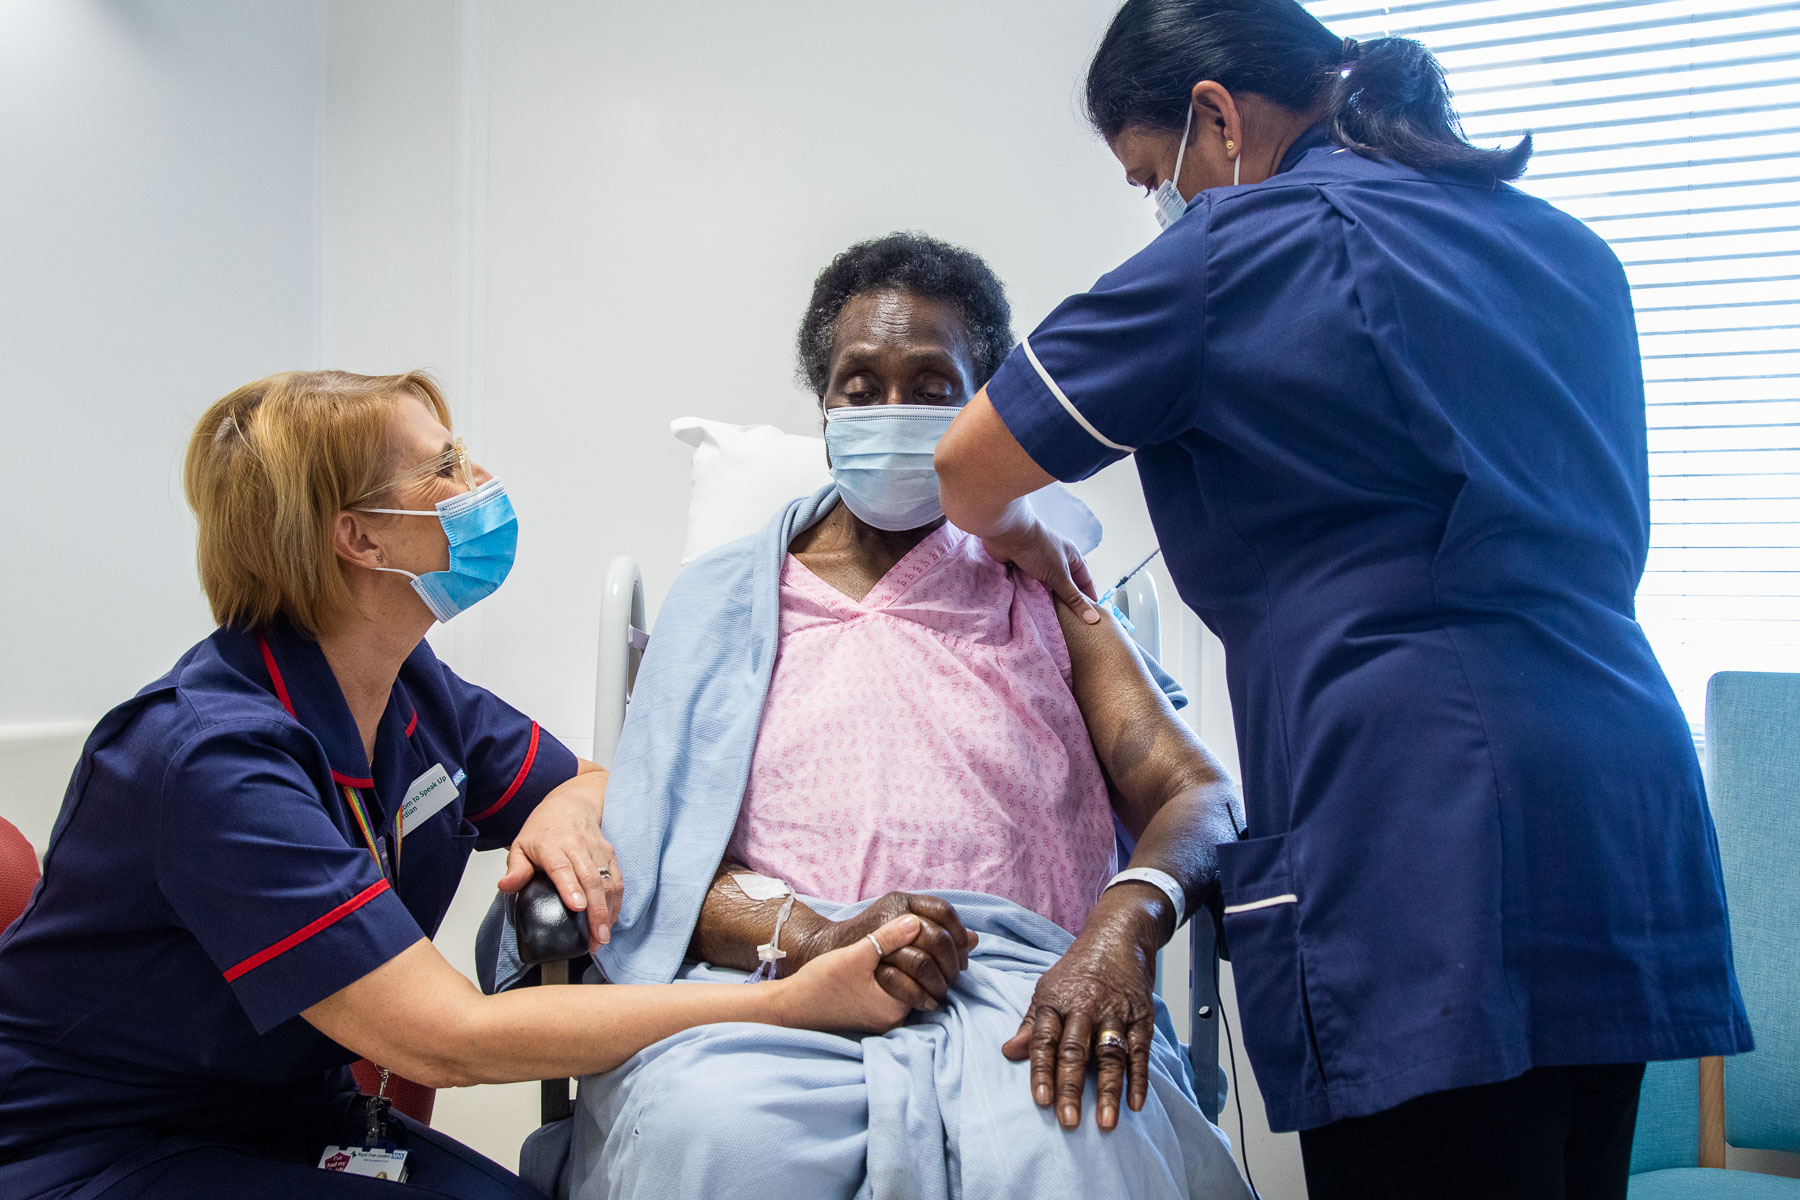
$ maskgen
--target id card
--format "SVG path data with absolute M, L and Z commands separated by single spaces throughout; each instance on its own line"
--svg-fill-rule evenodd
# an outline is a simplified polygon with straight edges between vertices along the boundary
M 367 1149 L 360 1147 L 327 1146 L 318 1165 L 320 1169 L 403 1183 L 406 1179 L 408 1150 Z
M 440 763 L 435 764 L 410 784 L 403 799 L 402 814 L 403 828 L 410 830 L 416 828 L 460 795 L 445 767 Z

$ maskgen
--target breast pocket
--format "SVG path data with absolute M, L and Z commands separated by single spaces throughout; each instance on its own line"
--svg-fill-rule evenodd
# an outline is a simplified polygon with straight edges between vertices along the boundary
M 1219 848 L 1224 900 L 1224 929 L 1227 954 L 1232 965 L 1243 1039 L 1275 1129 L 1294 1128 L 1303 1110 L 1323 1102 L 1323 1078 L 1307 996 L 1305 964 L 1300 941 L 1300 925 L 1305 899 L 1289 868 L 1284 836 L 1222 844 Z
M 455 895 L 478 836 L 476 828 L 462 817 L 459 802 L 436 814 L 416 831 L 407 833 L 403 850 L 400 894 L 427 936 L 434 936 Z

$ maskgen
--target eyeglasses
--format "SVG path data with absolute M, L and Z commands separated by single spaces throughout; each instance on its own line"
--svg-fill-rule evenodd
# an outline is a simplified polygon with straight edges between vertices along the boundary
M 458 478 L 469 492 L 475 490 L 472 462 L 462 439 L 458 438 L 445 451 L 403 472 L 352 501 L 353 504 L 388 491 L 402 489 L 435 477 Z

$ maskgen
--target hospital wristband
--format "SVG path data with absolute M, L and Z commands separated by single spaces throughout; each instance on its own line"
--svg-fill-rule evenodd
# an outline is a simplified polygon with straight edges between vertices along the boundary
M 1140 882 L 1153 885 L 1166 894 L 1174 908 L 1176 929 L 1180 927 L 1187 917 L 1185 892 L 1179 882 L 1166 872 L 1153 868 L 1127 868 L 1110 879 L 1102 890 L 1106 890 L 1124 882 Z

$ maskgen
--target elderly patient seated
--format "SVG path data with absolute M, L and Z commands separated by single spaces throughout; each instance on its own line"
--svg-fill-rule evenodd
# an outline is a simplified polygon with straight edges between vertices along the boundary
M 848 249 L 821 274 L 799 335 L 803 374 L 821 399 L 836 486 L 790 505 L 760 534 L 701 557 L 674 584 L 643 665 L 609 792 L 606 824 L 627 881 L 623 911 L 598 961 L 614 983 L 742 977 L 759 966 L 758 946 L 777 941 L 777 974 L 865 936 L 902 910 L 924 918 L 915 943 L 888 949 L 880 981 L 918 1011 L 889 1035 L 859 1038 L 739 1024 L 709 1026 L 659 1042 L 607 1075 L 584 1078 L 559 1191 L 585 1197 L 1235 1197 L 1247 1195 L 1222 1134 L 1199 1112 L 1185 1059 L 1153 991 L 1154 956 L 1175 930 L 1175 903 L 1153 883 L 1106 884 L 1116 870 L 1114 814 L 1137 840 L 1133 862 L 1171 874 L 1194 900 L 1210 885 L 1213 844 L 1233 836 L 1233 790 L 1215 760 L 1179 720 L 1112 618 L 1090 625 L 942 518 L 929 465 L 935 437 L 1011 346 L 1003 287 L 976 256 L 917 235 L 897 235 Z M 777 880 L 799 895 L 775 938 L 782 900 Z

